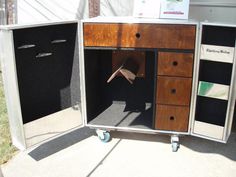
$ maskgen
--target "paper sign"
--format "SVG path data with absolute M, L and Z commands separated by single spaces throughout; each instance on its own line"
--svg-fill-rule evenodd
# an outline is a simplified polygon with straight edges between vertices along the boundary
M 189 7 L 189 0 L 161 0 L 160 18 L 180 19 L 188 19 Z
M 159 18 L 160 14 L 160 0 L 136 0 L 134 1 L 134 5 L 133 16 L 135 17 L 152 18 Z

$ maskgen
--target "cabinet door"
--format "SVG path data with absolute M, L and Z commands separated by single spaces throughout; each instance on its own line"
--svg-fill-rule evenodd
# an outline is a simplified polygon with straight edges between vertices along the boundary
M 201 24 L 201 33 L 199 61 L 198 79 L 196 87 L 196 98 L 195 117 L 193 121 L 192 128 L 192 133 L 193 135 L 221 142 L 226 142 L 230 134 L 234 109 L 235 99 L 235 93 L 233 92 L 235 83 L 235 79 L 234 75 L 235 71 L 235 42 L 236 26 L 222 26 L 215 24 L 206 24 Z
M 9 57 L 2 60 L 5 65 L 5 75 L 9 75 L 10 73 L 14 73 L 15 77 L 6 79 L 6 85 L 12 85 L 12 89 L 7 89 L 8 98 L 7 102 L 15 104 L 8 104 L 8 112 L 12 112 L 9 116 L 9 118 L 14 130 L 12 132 L 13 141 L 18 141 L 14 143 L 20 150 L 52 137 L 73 129 L 82 124 L 79 110 L 73 109 L 80 101 L 78 54 L 76 48 L 77 22 L 65 22 L 67 23 L 40 25 L 26 27 L 12 28 L 2 36 L 6 35 L 11 42 L 7 46 L 3 44 L 5 48 L 4 52 Z M 10 63 L 15 65 L 10 68 Z M 14 82 L 10 82 L 11 78 Z M 15 95 L 14 99 L 11 95 Z M 19 127 L 16 132 L 16 127 Z

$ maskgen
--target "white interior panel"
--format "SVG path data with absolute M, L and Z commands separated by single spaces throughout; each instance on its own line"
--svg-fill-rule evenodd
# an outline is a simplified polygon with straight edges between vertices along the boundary
M 62 134 L 77 127 L 82 125 L 81 114 L 79 110 L 75 110 L 71 108 L 66 109 L 36 120 L 28 123 L 24 124 L 25 136 L 27 142 L 27 146 L 31 146 L 42 141 Z
M 197 134 L 211 138 L 222 140 L 223 136 L 224 127 L 218 126 L 219 125 L 214 125 L 207 123 L 196 121 L 195 120 L 193 132 L 195 134 Z

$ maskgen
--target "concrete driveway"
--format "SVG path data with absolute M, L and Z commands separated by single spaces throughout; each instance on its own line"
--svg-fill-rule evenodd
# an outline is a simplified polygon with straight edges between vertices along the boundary
M 112 132 L 113 139 L 108 143 L 103 143 L 95 136 L 94 131 L 87 128 L 82 128 L 35 147 L 19 153 L 10 161 L 2 166 L 2 170 L 4 177 L 84 177 L 88 176 L 95 177 L 181 177 L 232 177 L 236 176 L 236 132 L 232 134 L 227 144 L 223 144 L 189 136 L 181 137 L 181 146 L 178 152 L 172 152 L 168 136 L 160 135 L 154 135 L 119 132 Z

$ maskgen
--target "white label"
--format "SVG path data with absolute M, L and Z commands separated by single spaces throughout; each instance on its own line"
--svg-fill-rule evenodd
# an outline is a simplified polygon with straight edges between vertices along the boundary
M 233 63 L 234 53 L 234 47 L 217 46 L 215 45 L 201 45 L 201 54 L 200 59 L 205 60 L 216 61 L 220 62 Z
M 160 18 L 164 18 L 179 19 L 188 19 L 189 7 L 189 0 L 161 0 L 161 7 Z
M 136 0 L 134 1 L 134 5 L 133 16 L 136 17 L 153 18 L 159 18 L 160 14 L 160 0 Z

